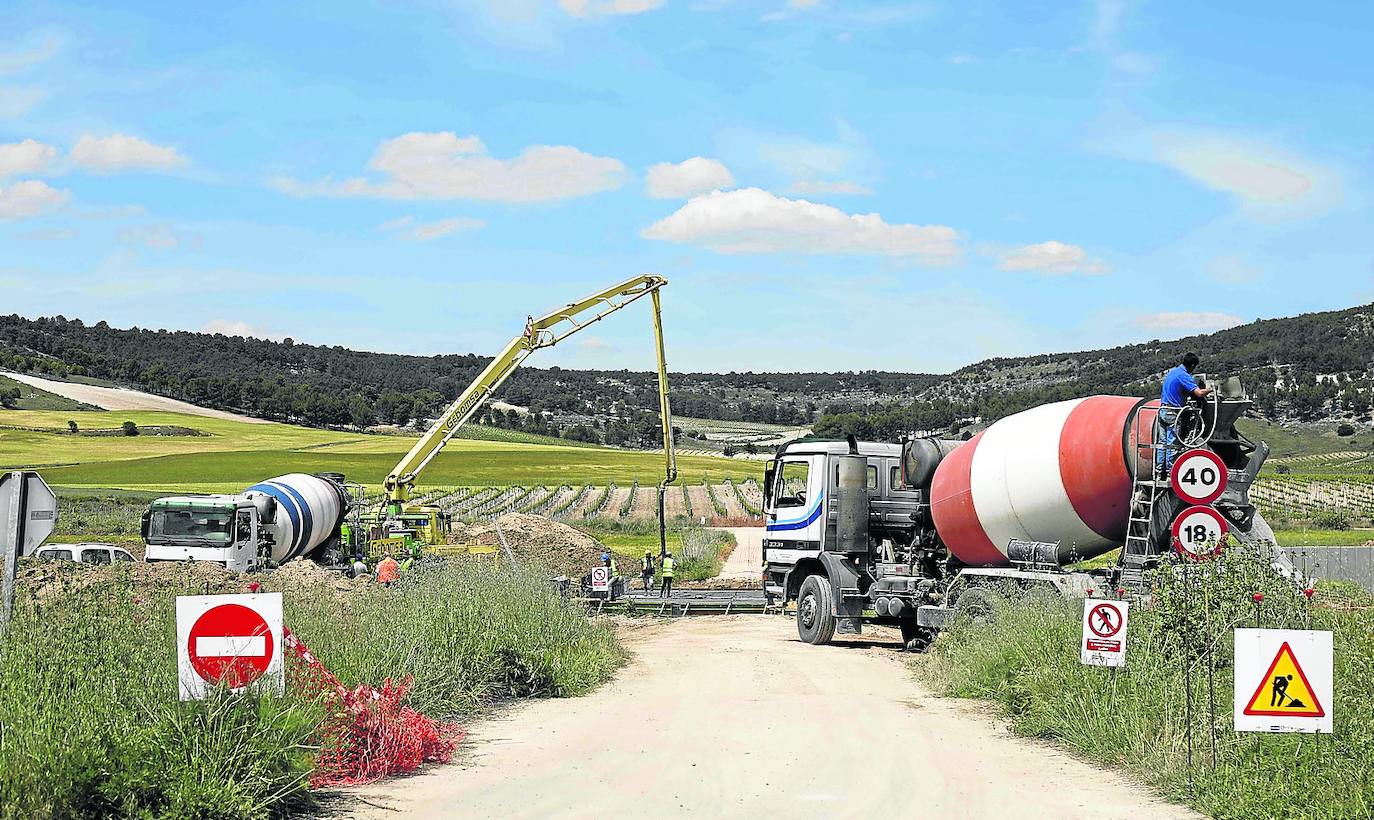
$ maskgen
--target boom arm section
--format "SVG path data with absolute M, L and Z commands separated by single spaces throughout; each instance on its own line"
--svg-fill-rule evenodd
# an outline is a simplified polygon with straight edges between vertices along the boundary
M 422 470 L 480 407 L 535 350 L 551 346 L 647 295 L 652 295 L 659 370 L 659 388 L 669 482 L 675 478 L 676 470 L 667 395 L 667 378 L 659 310 L 659 290 L 668 283 L 664 277 L 645 274 L 593 294 L 539 318 L 529 318 L 523 333 L 512 340 L 444 412 L 395 467 L 385 481 L 390 506 L 396 507 L 409 499 L 411 488 Z

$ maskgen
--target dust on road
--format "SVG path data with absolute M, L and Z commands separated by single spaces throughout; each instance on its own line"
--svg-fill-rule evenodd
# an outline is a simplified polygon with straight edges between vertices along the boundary
M 531 701 L 473 726 L 456 763 L 418 776 L 352 790 L 366 802 L 350 807 L 358 817 L 581 818 L 745 817 L 1134 818 L 1192 818 L 1187 810 L 1152 799 L 1144 788 L 1033 741 L 1013 737 L 968 704 L 935 697 L 915 682 L 895 645 L 859 641 L 818 648 L 798 642 L 791 619 L 761 616 L 716 616 L 658 624 L 629 631 L 625 640 L 637 657 L 613 682 L 584 699 Z M 632 720 L 617 718 L 626 703 L 635 704 Z

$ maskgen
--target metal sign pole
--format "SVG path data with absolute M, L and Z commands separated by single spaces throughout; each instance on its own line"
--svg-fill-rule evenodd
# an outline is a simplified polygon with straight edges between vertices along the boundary
M 3 549 L 3 568 L 0 572 L 3 576 L 3 608 L 0 612 L 0 632 L 7 628 L 11 618 L 15 593 L 18 560 L 24 540 L 24 529 L 27 517 L 27 482 L 22 471 L 14 471 L 9 476 L 14 487 L 12 491 L 15 495 L 8 520 L 4 522 L 4 537 L 0 541 L 0 549 Z

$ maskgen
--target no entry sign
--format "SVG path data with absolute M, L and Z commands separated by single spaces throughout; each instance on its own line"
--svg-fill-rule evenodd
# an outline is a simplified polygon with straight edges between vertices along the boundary
M 282 603 L 280 593 L 235 595 L 179 596 L 176 601 L 178 641 L 179 688 L 181 700 L 201 699 L 220 686 L 239 692 L 250 686 L 257 686 L 281 693 L 284 688 L 284 668 L 282 650 Z
M 1095 599 L 1085 599 L 1080 659 L 1082 664 L 1120 667 L 1125 665 L 1125 649 L 1129 603 L 1122 601 L 1106 601 Z
M 1181 454 L 1175 461 L 1170 474 L 1171 486 L 1176 495 L 1188 504 L 1197 505 L 1209 505 L 1223 494 L 1226 488 L 1228 475 L 1224 462 L 1216 453 L 1205 449 L 1192 449 Z

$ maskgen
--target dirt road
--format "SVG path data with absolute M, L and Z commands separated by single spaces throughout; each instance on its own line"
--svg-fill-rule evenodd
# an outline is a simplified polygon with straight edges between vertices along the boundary
M 584 699 L 530 702 L 474 726 L 457 763 L 414 777 L 358 789 L 353 793 L 374 805 L 354 804 L 359 817 L 582 818 L 745 817 L 1114 818 L 1188 818 L 1196 815 L 1152 799 L 1141 787 L 1034 742 L 1012 737 L 968 704 L 933 697 L 915 682 L 894 646 L 866 642 L 815 648 L 797 641 L 792 620 L 761 615 L 691 619 L 642 627 L 626 637 L 637 658 L 613 682 Z M 634 722 L 612 721 L 606 713 L 629 703 L 642 705 Z
M 722 568 L 719 578 L 744 582 L 755 588 L 759 583 L 762 560 L 762 539 L 765 528 L 759 527 L 725 528 L 736 537 L 736 546 Z
M 115 388 L 51 380 L 27 374 L 5 372 L 7 377 L 60 396 L 107 410 L 142 410 L 174 412 L 212 418 L 262 424 L 271 423 L 264 420 L 224 411 L 201 407 L 190 403 L 125 388 Z

